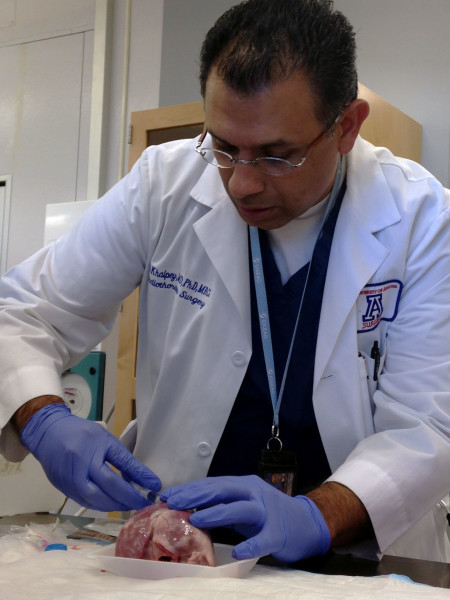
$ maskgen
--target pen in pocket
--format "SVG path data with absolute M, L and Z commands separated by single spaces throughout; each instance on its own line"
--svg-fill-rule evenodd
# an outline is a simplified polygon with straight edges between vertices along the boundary
M 380 365 L 380 354 L 379 345 L 377 340 L 375 340 L 373 346 L 371 350 L 371 358 L 374 359 L 374 363 L 373 380 L 376 381 L 378 380 L 378 373 Z

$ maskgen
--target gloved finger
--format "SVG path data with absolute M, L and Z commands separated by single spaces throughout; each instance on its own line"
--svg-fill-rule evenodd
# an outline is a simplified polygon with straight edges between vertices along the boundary
M 71 488 L 65 493 L 83 506 L 94 507 L 98 510 L 126 510 L 144 508 L 148 503 L 146 498 L 128 484 L 104 462 L 105 449 L 104 445 L 97 444 L 92 455 L 84 456 L 80 454 L 67 457 L 68 461 L 65 467 L 65 473 L 69 475 L 66 487 Z
M 146 466 L 135 458 L 119 441 L 113 438 L 110 444 L 105 457 L 108 462 L 114 466 L 124 474 L 126 480 L 132 481 L 149 490 L 156 492 L 160 490 L 162 483 L 158 476 L 154 473 Z
M 84 477 L 82 484 L 78 478 L 75 486 L 73 479 L 67 480 L 59 480 L 54 481 L 49 477 L 50 480 L 59 490 L 78 504 L 83 507 L 103 511 L 120 510 L 124 511 L 130 509 L 122 505 L 98 488 L 96 484 Z
M 106 510 L 127 510 L 143 508 L 149 504 L 146 496 L 142 495 L 139 491 L 135 489 L 118 474 L 112 471 L 107 464 L 103 463 L 100 468 L 93 469 L 91 464 L 89 472 L 91 481 L 95 484 L 95 489 L 91 488 L 94 494 L 88 497 L 91 505 L 95 500 L 95 493 L 103 494 L 105 502 L 108 497 L 112 503 L 115 503 L 116 508 L 109 508 Z
M 82 506 L 91 509 L 105 512 L 110 511 L 127 511 L 131 509 L 129 505 L 121 503 L 117 498 L 112 497 L 97 486 L 93 481 L 89 481 L 84 487 L 81 494 L 72 494 L 72 498 Z M 142 505 L 136 508 L 144 508 L 148 504 L 142 496 Z
M 72 489 L 65 489 L 65 486 L 59 484 L 58 488 L 64 495 L 71 499 L 82 507 L 87 508 L 85 498 L 81 495 L 77 493 Z
M 204 528 L 208 528 L 222 526 L 231 526 L 241 524 L 255 526 L 262 526 L 264 522 L 265 512 L 263 506 L 251 501 L 237 501 L 229 504 L 220 504 L 197 511 L 191 515 L 189 520 L 195 527 Z
M 181 510 L 203 507 L 242 500 L 247 500 L 251 498 L 251 490 L 248 484 L 243 481 L 245 478 L 241 478 L 230 476 L 224 476 L 222 477 L 211 477 L 184 484 L 166 489 L 161 496 L 161 500 L 165 501 L 170 508 Z

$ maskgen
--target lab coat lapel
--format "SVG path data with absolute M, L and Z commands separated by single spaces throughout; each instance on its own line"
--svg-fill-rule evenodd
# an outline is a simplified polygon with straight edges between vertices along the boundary
M 314 390 L 324 374 L 328 362 L 348 317 L 355 304 L 360 292 L 382 264 L 390 252 L 377 238 L 376 233 L 398 221 L 400 217 L 380 165 L 371 152 L 363 146 L 364 142 L 359 139 L 354 152 L 349 156 L 347 170 L 347 191 L 344 197 L 337 223 L 330 255 L 322 304 L 321 317 L 318 334 L 314 380 Z
M 217 173 L 206 173 L 201 181 L 201 185 L 197 185 L 192 194 L 200 202 L 210 205 L 212 209 L 198 221 L 194 224 L 194 228 L 201 243 L 234 302 L 244 323 L 250 324 L 249 269 L 247 225 L 240 217 L 224 190 L 217 186 Z M 208 180 L 212 176 L 215 180 L 213 185 L 208 185 Z M 211 190 L 214 190 L 213 195 L 216 200 L 211 199 Z M 219 196 L 215 193 L 218 189 L 222 190 Z

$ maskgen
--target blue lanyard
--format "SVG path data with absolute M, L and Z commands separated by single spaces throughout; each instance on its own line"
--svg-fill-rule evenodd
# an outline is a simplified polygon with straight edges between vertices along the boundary
M 269 388 L 274 415 L 272 429 L 272 439 L 277 440 L 282 448 L 281 441 L 279 437 L 279 412 L 284 391 L 287 374 L 291 358 L 301 312 L 309 277 L 312 260 L 310 260 L 297 315 L 289 350 L 287 357 L 279 393 L 277 395 L 274 358 L 267 297 L 258 229 L 250 225 L 249 229 L 254 281 L 263 351 Z M 333 206 L 339 191 L 342 167 L 342 162 L 339 154 L 337 170 L 329 201 L 314 248 L 321 235 L 323 227 Z

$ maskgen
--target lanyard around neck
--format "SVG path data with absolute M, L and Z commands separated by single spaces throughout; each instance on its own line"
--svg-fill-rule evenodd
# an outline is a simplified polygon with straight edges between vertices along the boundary
M 310 260 L 297 315 L 289 350 L 287 357 L 279 393 L 277 391 L 274 358 L 267 297 L 258 228 L 250 226 L 250 242 L 253 270 L 253 274 L 264 358 L 270 394 L 274 415 L 272 429 L 272 437 L 279 442 L 281 448 L 281 441 L 279 437 L 279 413 L 285 387 L 286 379 L 298 326 L 309 277 L 312 261 Z M 319 233 L 315 242 L 314 249 L 321 235 L 324 225 L 333 206 L 339 191 L 342 167 L 340 154 L 335 179 L 328 203 L 327 209 L 322 221 Z

